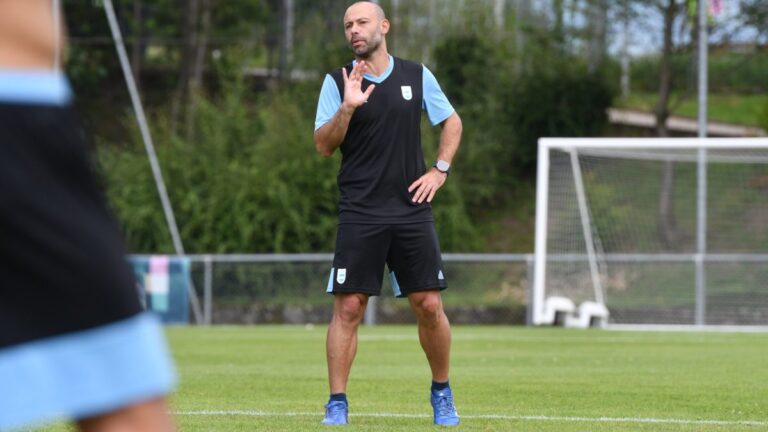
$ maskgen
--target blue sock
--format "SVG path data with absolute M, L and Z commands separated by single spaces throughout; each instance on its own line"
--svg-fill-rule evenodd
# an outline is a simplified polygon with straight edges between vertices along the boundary
M 335 394 L 331 394 L 330 397 L 330 402 L 339 401 L 346 403 L 348 403 L 346 393 L 339 393 Z
M 436 392 L 442 391 L 443 390 L 447 388 L 449 388 L 449 381 L 443 382 L 445 383 L 440 383 L 433 381 L 432 380 L 431 391 Z

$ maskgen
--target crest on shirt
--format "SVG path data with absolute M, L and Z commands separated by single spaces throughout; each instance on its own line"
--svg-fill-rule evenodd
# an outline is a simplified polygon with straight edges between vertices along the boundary
M 345 268 L 341 268 L 337 270 L 337 275 L 336 279 L 339 284 L 343 284 L 345 282 L 346 278 L 346 270 Z
M 401 90 L 403 98 L 406 100 L 411 100 L 412 98 L 412 91 L 411 86 L 401 86 Z

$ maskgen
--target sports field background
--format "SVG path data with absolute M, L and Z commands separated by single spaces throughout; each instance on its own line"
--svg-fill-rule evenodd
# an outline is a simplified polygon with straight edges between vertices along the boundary
M 453 330 L 452 385 L 462 422 L 461 431 L 768 431 L 768 333 L 736 333 L 628 332 L 550 328 L 455 326 Z M 167 331 L 180 374 L 180 386 L 171 402 L 180 431 L 304 431 L 329 430 L 319 424 L 328 394 L 324 348 L 325 326 L 224 326 L 216 327 L 171 327 Z M 415 325 L 361 327 L 359 349 L 350 380 L 350 431 L 434 431 L 428 397 L 430 379 L 427 364 L 418 343 Z M 42 430 L 64 431 L 70 428 L 59 423 Z

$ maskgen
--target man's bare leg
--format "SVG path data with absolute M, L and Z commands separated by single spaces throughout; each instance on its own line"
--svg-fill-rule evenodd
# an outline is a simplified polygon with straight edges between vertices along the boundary
M 450 325 L 443 308 L 440 292 L 436 290 L 413 293 L 408 296 L 412 308 L 417 316 L 420 342 L 428 360 L 432 373 L 433 382 L 430 391 L 430 399 L 433 410 L 435 424 L 443 426 L 455 426 L 459 424 L 459 417 L 454 405 L 452 392 L 449 385 L 449 369 L 451 336 Z
M 419 340 L 428 360 L 429 365 L 431 369 L 433 382 L 448 382 L 449 372 L 451 337 L 450 325 L 443 308 L 440 292 L 435 290 L 412 293 L 408 297 L 412 309 L 416 315 L 418 323 Z
M 354 293 L 350 294 L 335 294 L 333 315 L 328 329 L 326 347 L 330 390 L 331 394 L 345 393 L 350 372 L 357 348 L 357 330 L 363 318 L 368 299 L 368 295 Z
M 80 430 L 84 432 L 171 432 L 175 430 L 169 415 L 165 398 L 158 398 L 145 401 L 104 414 L 77 421 Z

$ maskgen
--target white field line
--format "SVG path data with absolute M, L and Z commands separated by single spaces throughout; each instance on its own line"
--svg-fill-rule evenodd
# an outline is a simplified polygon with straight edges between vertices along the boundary
M 588 334 L 581 335 L 574 333 L 563 334 L 562 336 L 535 336 L 476 334 L 470 334 L 452 333 L 452 340 L 471 341 L 495 341 L 518 342 L 543 342 L 547 343 L 566 342 L 588 341 L 591 343 L 612 343 L 619 342 L 624 343 L 629 342 L 667 340 L 665 339 L 650 339 L 646 337 L 636 336 L 636 333 L 620 335 L 614 333 L 609 335 L 605 334 L 598 338 Z M 414 334 L 358 334 L 358 341 L 418 341 L 418 335 Z M 695 339 L 689 339 L 693 341 L 709 342 L 713 339 L 704 334 L 694 334 Z M 733 341 L 726 339 L 715 339 L 720 343 L 728 343 Z M 318 336 L 324 338 L 325 334 Z M 663 337 L 660 333 L 658 337 Z
M 697 425 L 719 425 L 724 426 L 735 425 L 758 426 L 768 426 L 768 420 L 725 420 L 703 419 L 698 420 L 680 419 L 647 418 L 629 417 L 586 417 L 511 415 L 493 414 L 479 414 L 477 415 L 461 415 L 461 419 L 481 419 L 504 420 L 538 421 L 585 422 L 610 423 L 635 423 Z M 177 416 L 239 416 L 262 417 L 322 417 L 322 412 L 269 412 L 245 410 L 201 410 L 197 411 L 177 411 L 172 413 Z M 380 413 L 349 413 L 350 417 L 379 417 L 412 418 L 432 418 L 426 414 Z

